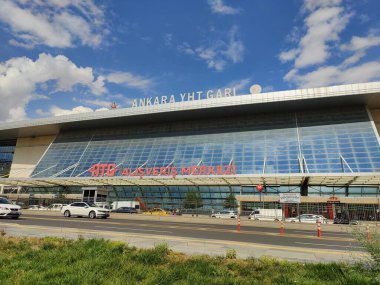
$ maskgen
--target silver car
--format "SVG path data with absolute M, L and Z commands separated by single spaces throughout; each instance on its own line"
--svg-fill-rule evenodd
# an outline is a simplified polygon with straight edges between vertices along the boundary
M 237 218 L 237 213 L 235 211 L 227 210 L 223 210 L 225 211 L 221 211 L 211 214 L 211 217 L 218 218 Z
M 296 217 L 290 218 L 286 218 L 285 221 L 288 222 L 293 222 L 310 223 L 327 223 L 327 219 L 323 216 L 322 215 L 310 214 L 303 214 L 301 215 Z

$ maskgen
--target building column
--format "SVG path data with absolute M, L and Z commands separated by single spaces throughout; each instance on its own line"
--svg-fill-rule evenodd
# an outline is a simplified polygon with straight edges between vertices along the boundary
M 0 188 L 0 194 L 3 194 L 4 188 L 5 187 L 1 185 Z
M 241 205 L 241 201 L 237 200 L 237 211 L 238 215 L 241 215 L 242 209 Z
M 308 187 L 309 177 L 305 177 L 303 180 L 300 188 L 301 196 L 308 196 Z

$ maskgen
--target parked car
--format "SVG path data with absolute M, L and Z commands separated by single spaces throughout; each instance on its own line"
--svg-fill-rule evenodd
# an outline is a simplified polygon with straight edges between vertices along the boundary
M 351 219 L 348 211 L 344 211 L 341 213 L 337 213 L 337 214 L 334 218 L 333 223 L 336 224 L 345 224 L 358 225 L 358 221 L 354 220 Z
M 223 210 L 225 211 L 221 211 L 214 213 L 211 214 L 211 217 L 216 218 L 237 218 L 237 213 L 235 211 L 229 210 Z
M 154 208 L 154 209 L 147 211 L 146 211 L 142 214 L 150 215 L 165 216 L 169 215 L 168 214 L 164 209 L 158 208 Z
M 169 209 L 169 214 L 172 215 L 181 216 L 182 215 L 182 211 L 179 209 L 171 209 L 170 211 Z
M 343 218 L 335 217 L 333 221 L 333 224 L 345 224 L 358 225 L 358 221 L 354 220 L 346 219 L 348 218 Z
M 48 210 L 55 211 L 59 211 L 63 208 L 61 207 L 68 205 L 66 204 L 52 204 L 48 206 L 47 209 Z
M 62 206 L 61 212 L 65 217 L 76 216 L 80 217 L 99 218 L 105 218 L 109 217 L 110 213 L 111 212 L 107 209 L 102 208 L 98 207 L 93 203 L 89 202 L 75 202 L 71 204 L 63 207 Z
M 296 217 L 290 218 L 286 218 L 285 221 L 288 222 L 293 222 L 310 223 L 319 223 L 317 222 L 323 223 L 327 223 L 327 219 L 321 215 L 309 214 L 303 214 L 301 215 Z
M 119 213 L 127 213 L 131 214 L 138 213 L 138 212 L 135 208 L 129 207 L 120 207 L 120 208 L 113 210 L 112 211 L 112 212 Z
M 21 207 L 17 205 L 11 203 L 8 199 L 0 197 L 0 217 L 9 217 L 13 219 L 18 219 L 21 214 Z
M 26 209 L 29 210 L 47 210 L 47 208 L 43 206 L 37 205 L 31 205 Z

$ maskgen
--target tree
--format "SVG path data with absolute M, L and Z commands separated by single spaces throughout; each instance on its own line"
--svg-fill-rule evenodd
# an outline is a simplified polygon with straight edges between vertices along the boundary
M 183 203 L 183 207 L 187 209 L 194 209 L 198 208 L 203 207 L 203 204 L 202 199 L 199 193 L 195 191 L 194 191 L 187 192 L 187 193 Z
M 234 195 L 232 194 L 234 193 L 230 193 L 226 198 L 224 202 L 224 208 L 229 208 L 233 209 L 237 207 L 237 203 Z

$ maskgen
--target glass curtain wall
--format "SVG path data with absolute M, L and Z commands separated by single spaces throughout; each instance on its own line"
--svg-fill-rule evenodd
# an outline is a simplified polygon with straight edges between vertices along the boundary
M 7 178 L 9 175 L 13 158 L 14 153 L 16 145 L 16 140 L 0 140 L 0 178 Z
M 354 172 L 371 172 L 380 171 L 380 147 L 366 111 L 363 107 L 328 110 L 319 110 L 291 113 L 260 114 L 241 117 L 213 118 L 206 120 L 196 120 L 189 122 L 175 122 L 117 128 L 83 130 L 75 132 L 64 132 L 59 135 L 33 172 L 32 177 L 91 177 L 89 170 L 94 163 L 114 163 L 121 168 L 154 167 L 164 167 L 169 165 L 178 167 L 199 165 L 210 166 L 236 164 L 236 174 L 289 173 L 331 173 Z

